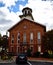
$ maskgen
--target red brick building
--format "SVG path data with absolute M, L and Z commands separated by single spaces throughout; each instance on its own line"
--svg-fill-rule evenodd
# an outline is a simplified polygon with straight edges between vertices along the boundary
M 34 19 L 32 15 L 32 9 L 31 9 L 27 7 L 23 9 L 22 12 L 24 14 L 19 16 L 21 19 L 18 23 L 8 30 L 10 34 L 9 35 L 9 51 L 15 53 L 16 54 L 22 52 L 27 52 L 27 50 L 29 47 L 32 51 L 32 53 L 37 52 L 37 51 L 42 52 L 43 51 L 42 46 L 42 45 L 41 41 L 42 37 L 46 31 L 46 27 L 43 25 L 36 22 L 34 22 Z

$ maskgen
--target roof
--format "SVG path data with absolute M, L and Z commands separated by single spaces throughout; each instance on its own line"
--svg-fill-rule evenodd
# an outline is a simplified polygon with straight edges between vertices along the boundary
M 29 9 L 32 13 L 32 9 L 28 7 L 24 7 L 26 8 L 23 8 L 22 13 L 25 9 Z
M 45 32 L 46 30 L 46 26 L 33 21 L 34 20 L 30 20 L 25 18 L 21 20 L 9 29 L 7 30 L 10 31 L 11 30 L 18 25 L 21 21 L 26 20 L 31 21 L 33 23 L 45 28 Z

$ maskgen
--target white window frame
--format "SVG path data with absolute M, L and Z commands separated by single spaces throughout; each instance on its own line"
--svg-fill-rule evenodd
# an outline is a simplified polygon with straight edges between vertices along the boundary
M 33 41 L 33 32 L 31 32 L 30 35 L 30 43 L 34 42 Z
M 38 45 L 38 52 L 41 52 L 41 47 L 42 46 Z
M 23 36 L 23 43 L 27 42 L 26 41 L 26 33 L 24 33 Z
M 38 39 L 41 39 L 41 36 L 39 31 L 38 34 Z
M 37 39 L 39 45 L 41 42 L 41 33 L 39 31 L 37 34 Z
M 17 44 L 18 42 L 19 44 L 18 40 L 19 42 L 20 40 L 18 37 L 20 36 L 20 32 L 18 32 L 17 37 Z
M 14 41 L 14 35 L 12 35 L 11 38 L 11 42 L 13 45 Z M 13 40 L 13 44 L 12 42 Z

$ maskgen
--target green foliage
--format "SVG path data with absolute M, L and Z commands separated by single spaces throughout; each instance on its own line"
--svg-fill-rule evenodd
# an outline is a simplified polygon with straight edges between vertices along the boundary
M 8 36 L 4 35 L 2 41 L 2 48 L 5 48 L 5 51 L 8 47 Z
M 49 58 L 49 53 L 48 52 L 44 52 L 43 55 L 44 58 Z
M 0 39 L 2 37 L 0 32 Z
M 2 46 L 2 37 L 0 37 L 0 46 Z
M 53 58 L 53 54 L 49 54 L 49 58 Z
M 6 50 L 8 47 L 8 36 L 4 35 L 3 37 L 0 37 L 0 46 L 2 49 L 2 51 L 0 52 L 4 53 L 8 50 Z
M 53 58 L 53 54 L 49 54 L 48 52 L 44 52 L 42 56 L 42 57 L 47 58 Z
M 42 43 L 44 50 L 49 50 L 53 51 L 53 30 L 46 32 L 44 36 L 42 38 Z
M 30 57 L 31 55 L 31 49 L 29 47 L 27 51 L 27 56 Z
M 40 52 L 35 52 L 34 55 L 34 57 L 40 57 Z
M 12 58 L 12 56 L 2 55 L 1 58 L 3 60 L 11 60 Z

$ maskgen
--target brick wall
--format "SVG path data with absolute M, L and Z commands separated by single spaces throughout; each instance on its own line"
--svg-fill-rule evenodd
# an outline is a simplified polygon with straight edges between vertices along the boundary
M 39 31 L 42 39 L 43 34 L 44 36 L 45 30 L 44 26 L 38 25 L 40 24 L 35 23 L 32 21 L 30 21 L 25 19 L 21 21 L 13 27 L 11 27 L 13 28 L 9 30 L 10 35 L 9 36 L 9 51 L 12 51 L 12 46 L 13 48 L 13 52 L 16 53 L 17 53 L 17 46 L 20 48 L 21 48 L 20 44 L 18 43 L 17 42 L 17 36 L 19 32 L 20 34 L 20 42 L 24 42 L 23 41 L 23 33 L 26 33 L 26 37 L 27 45 L 23 46 L 22 47 L 25 47 L 26 46 L 26 49 L 31 48 L 29 47 L 33 47 L 33 53 L 37 51 L 38 51 L 38 45 L 42 46 L 41 45 L 41 42 L 39 45 L 37 42 L 37 34 Z M 30 33 L 33 32 L 33 41 L 30 45 Z M 11 36 L 14 35 L 14 43 L 12 45 L 11 40 Z M 19 50 L 20 53 L 20 49 Z M 21 44 L 22 44 L 23 43 L 21 43 Z M 41 49 L 41 51 L 42 51 L 42 50 Z M 25 49 L 25 48 L 24 48 L 24 49 Z

